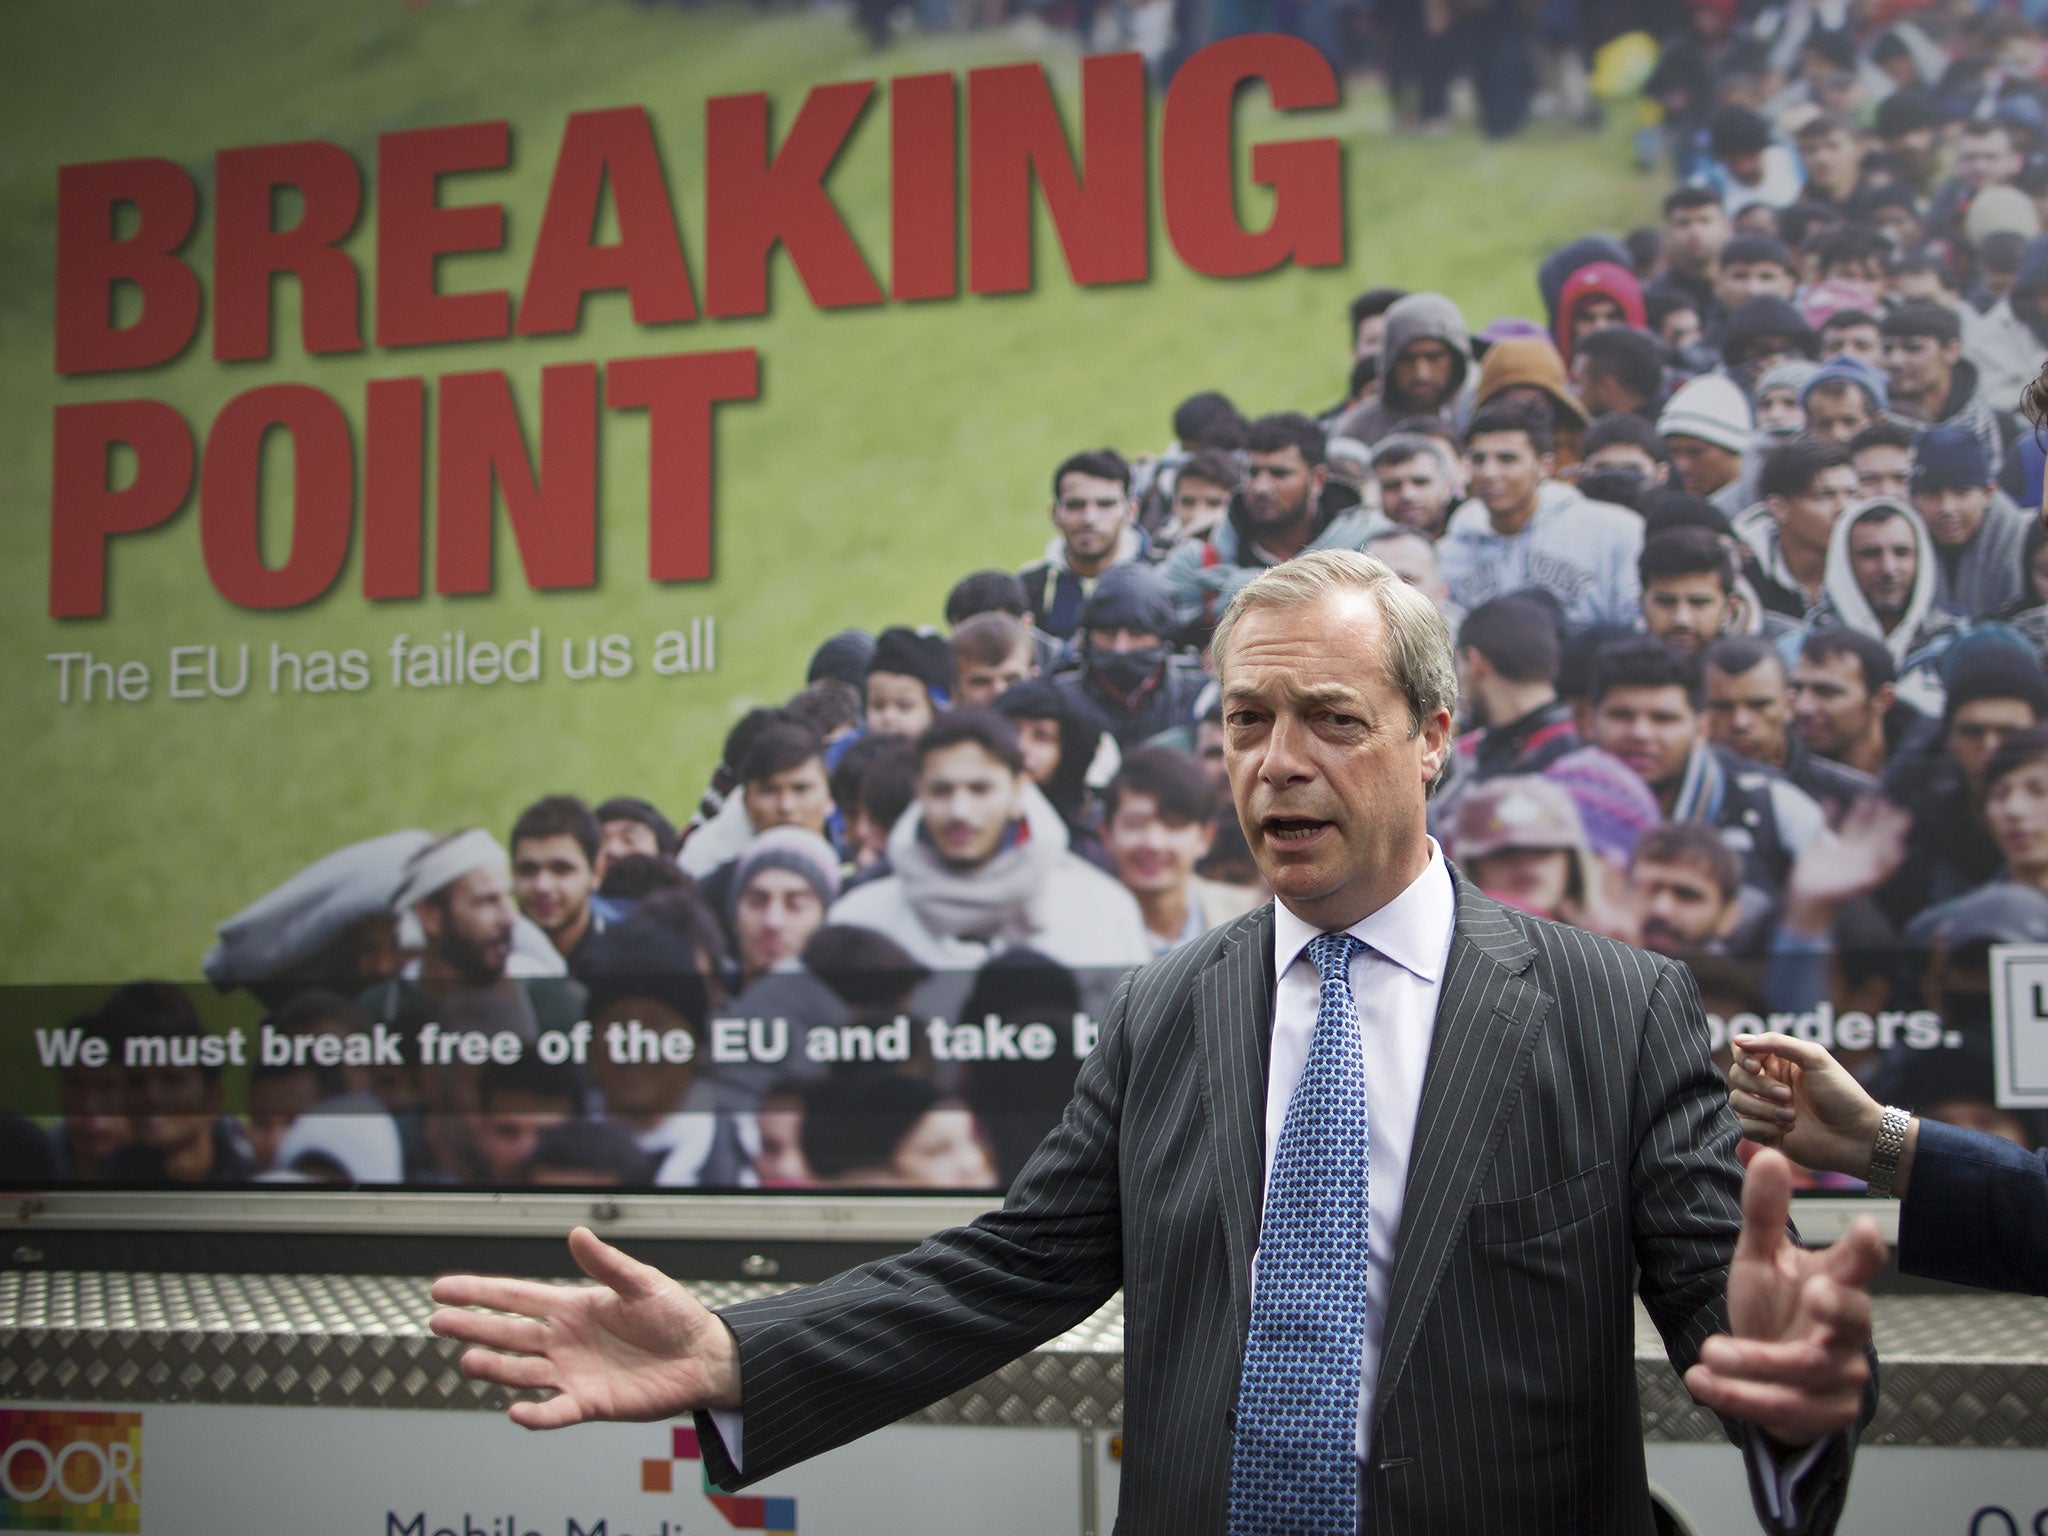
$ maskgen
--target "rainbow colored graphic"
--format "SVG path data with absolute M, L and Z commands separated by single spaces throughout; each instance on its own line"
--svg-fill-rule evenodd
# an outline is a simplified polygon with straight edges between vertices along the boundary
M 141 1528 L 142 1417 L 141 1413 L 44 1409 L 0 1409 L 0 1530 L 135 1533 Z
M 736 1530 L 764 1532 L 764 1536 L 797 1536 L 796 1500 L 792 1497 L 764 1497 L 725 1494 L 715 1491 L 706 1472 L 702 1484 L 707 1499 Z M 673 1492 L 675 1464 L 681 1461 L 702 1462 L 702 1453 L 695 1427 L 676 1426 L 671 1429 L 671 1452 L 668 1458 L 642 1460 L 641 1491 L 652 1493 Z

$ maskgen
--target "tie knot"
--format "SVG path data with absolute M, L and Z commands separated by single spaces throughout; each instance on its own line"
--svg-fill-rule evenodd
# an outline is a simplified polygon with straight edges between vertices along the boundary
M 1321 933 L 1307 946 L 1307 955 L 1322 980 L 1327 984 L 1334 978 L 1348 982 L 1350 962 L 1355 951 L 1362 947 L 1361 941 L 1349 933 Z

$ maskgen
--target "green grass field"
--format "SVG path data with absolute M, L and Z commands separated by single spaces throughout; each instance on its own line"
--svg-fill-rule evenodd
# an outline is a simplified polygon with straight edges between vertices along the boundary
M 215 921 L 331 847 L 398 826 L 507 825 L 540 792 L 639 793 L 685 815 L 738 712 L 792 691 L 814 641 L 840 626 L 938 622 L 944 590 L 969 568 L 1027 563 L 1046 541 L 1044 474 L 1067 450 L 1107 442 L 1142 451 L 1165 442 L 1172 405 L 1196 388 L 1223 387 L 1248 411 L 1325 406 L 1344 377 L 1343 304 L 1360 287 L 1387 282 L 1450 292 L 1475 326 L 1499 314 L 1538 314 L 1534 263 L 1563 239 L 1650 218 L 1662 184 L 1631 171 L 1623 138 L 1540 130 L 1512 145 L 1389 137 L 1379 94 L 1356 88 L 1338 110 L 1286 119 L 1243 111 L 1253 135 L 1340 135 L 1347 149 L 1347 266 L 1223 283 L 1180 268 L 1156 218 L 1151 280 L 1117 289 L 1075 289 L 1042 214 L 1032 294 L 819 313 L 780 257 L 767 318 L 639 330 L 620 295 L 591 300 L 577 336 L 309 359 L 300 352 L 290 284 L 278 299 L 282 346 L 268 364 L 214 365 L 204 338 L 179 362 L 145 374 L 58 379 L 52 361 L 56 165 L 149 154 L 183 163 L 201 183 L 201 228 L 184 254 L 209 271 L 210 157 L 221 148 L 315 137 L 347 147 L 372 183 L 379 132 L 507 116 L 515 134 L 511 169 L 462 178 L 451 197 L 507 205 L 508 252 L 449 264 L 446 286 L 519 289 L 567 113 L 637 103 L 653 116 L 693 272 L 702 285 L 702 101 L 713 94 L 766 90 L 781 133 L 813 83 L 1009 62 L 1021 45 L 1005 35 L 914 39 L 883 58 L 868 54 L 842 12 L 636 6 L 621 0 L 481 0 L 408 9 L 397 0 L 17 0 L 10 8 L 0 140 L 0 670 L 11 717 L 0 828 L 0 982 L 193 977 Z M 47 617 L 51 412 L 58 403 L 146 396 L 177 406 L 201 440 L 226 399 L 260 382 L 305 381 L 328 391 L 357 420 L 370 378 L 504 368 L 537 435 L 538 369 L 552 363 L 744 345 L 761 350 L 762 397 L 720 413 L 715 581 L 658 587 L 645 576 L 645 416 L 608 413 L 602 432 L 601 581 L 585 592 L 529 593 L 502 526 L 492 597 L 375 604 L 363 599 L 357 555 L 329 595 L 290 614 L 248 614 L 221 600 L 205 576 L 195 503 L 165 528 L 118 544 L 105 619 L 61 623 Z M 273 641 L 297 651 L 366 648 L 378 679 L 361 695 L 277 697 L 176 701 L 163 693 L 170 645 L 248 645 L 260 659 Z M 547 639 L 547 681 L 435 692 L 393 691 L 382 656 L 393 635 L 510 638 L 538 625 Z M 878 100 L 833 174 L 833 194 L 886 285 L 888 122 Z M 149 662 L 158 678 L 148 702 L 58 705 L 52 651 Z M 658 679 L 646 667 L 653 635 L 699 614 L 717 618 L 716 673 Z M 631 678 L 568 683 L 558 675 L 559 640 L 607 632 L 634 636 L 640 662 Z M 1078 101 L 1078 62 L 1063 40 L 1044 55 L 1070 122 Z M 273 452 L 266 555 L 281 562 L 286 456 Z M 367 269 L 375 235 L 366 216 L 348 244 Z

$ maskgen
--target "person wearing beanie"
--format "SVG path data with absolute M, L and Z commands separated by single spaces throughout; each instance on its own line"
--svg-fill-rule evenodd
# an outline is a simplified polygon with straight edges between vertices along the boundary
M 1938 601 L 1966 619 L 1983 619 L 2011 605 L 2023 592 L 2022 549 L 2034 520 L 1995 488 L 1983 445 L 1965 424 L 1949 424 L 1928 429 L 1917 439 L 1911 482 L 1913 504 L 1928 528 L 1938 556 Z
M 1115 449 L 1103 448 L 1072 454 L 1057 466 L 1051 478 L 1052 498 L 1048 514 L 1056 531 L 1041 561 L 1018 572 L 1035 626 L 1043 633 L 1065 640 L 1078 628 L 1081 605 L 1097 579 L 1111 567 L 1149 558 L 1149 544 L 1138 522 L 1138 505 L 1133 495 L 1131 466 Z
M 1576 807 L 1590 853 L 1614 870 L 1626 872 L 1640 839 L 1660 824 L 1660 812 L 1655 796 L 1635 773 L 1617 758 L 1597 747 L 1584 746 L 1557 759 L 1542 771 L 1543 777 L 1567 791 Z
M 1410 293 L 1386 310 L 1378 373 L 1381 385 L 1377 396 L 1340 417 L 1329 435 L 1352 438 L 1372 447 L 1410 417 L 1433 416 L 1454 427 L 1461 426 L 1468 409 L 1472 382 L 1472 344 L 1466 321 L 1454 301 L 1439 293 Z
M 1543 408 L 1551 418 L 1556 465 L 1565 470 L 1579 462 L 1580 446 L 1591 416 L 1569 387 L 1563 355 L 1545 337 L 1508 338 L 1491 346 L 1483 359 L 1474 397 L 1475 411 L 1499 402 L 1523 399 Z
M 1934 302 L 1910 302 L 1888 313 L 1880 323 L 1891 413 L 1915 425 L 1960 424 L 1972 431 L 1983 445 L 1994 479 L 2002 466 L 2007 448 L 2020 433 L 2016 417 L 1983 394 L 1977 364 L 1963 356 L 1961 322 L 1954 311 Z
M 1632 270 L 1611 261 L 1591 262 L 1571 273 L 1562 286 L 1556 308 L 1554 335 L 1559 353 L 1565 357 L 1573 356 L 1578 342 L 1593 331 L 1605 327 L 1645 328 L 1646 316 L 1641 283 Z
M 845 682 L 858 689 L 864 686 L 867 670 L 875 650 L 875 638 L 864 630 L 850 627 L 833 635 L 816 648 L 807 666 L 806 683 L 815 682 L 823 678 L 832 678 Z
M 602 802 L 594 811 L 600 834 L 597 874 L 601 884 L 608 869 L 624 857 L 643 856 L 665 859 L 673 858 L 678 844 L 678 834 L 673 822 L 649 801 L 631 796 L 617 796 Z
M 1026 944 L 1075 969 L 1120 970 L 1151 957 L 1137 903 L 1118 882 L 1072 852 L 1063 822 L 1029 776 L 1015 726 L 998 712 L 968 710 L 946 715 L 919 738 L 916 801 L 891 830 L 888 851 L 892 874 L 856 887 L 839 898 L 828 914 L 830 922 L 873 928 L 900 944 L 919 964 L 957 979 L 1003 949 Z
M 866 728 L 873 733 L 914 738 L 949 706 L 955 671 L 950 644 L 935 632 L 898 627 L 885 628 L 878 637 L 866 678 Z
M 792 963 L 823 922 L 824 913 L 839 894 L 839 861 L 836 851 L 817 833 L 796 825 L 780 825 L 760 833 L 738 859 L 728 887 L 724 917 L 733 936 L 740 978 L 743 986 L 773 968 Z
M 1081 698 L 1108 722 L 1120 746 L 1127 751 L 1161 732 L 1192 725 L 1196 702 L 1209 680 L 1196 660 L 1171 649 L 1165 639 L 1174 626 L 1172 596 L 1160 574 L 1149 567 L 1125 566 L 1106 573 L 1084 605 L 1079 647 L 1080 669 L 1054 678 L 1058 687 Z
M 2004 859 L 1981 813 L 1986 773 L 1996 749 L 2010 736 L 2038 725 L 2048 716 L 2048 677 L 2030 650 L 1987 632 L 1952 647 L 1946 660 L 1946 702 L 1938 727 L 1901 746 L 1884 776 L 1885 794 L 1912 815 L 1905 863 L 1880 891 L 1879 905 L 1899 928 L 1930 906 L 1970 892 L 1996 877 Z
M 1772 362 L 1758 371 L 1753 392 L 1760 441 L 1774 445 L 1790 441 L 1806 431 L 1807 421 L 1802 399 L 1804 386 L 1817 370 L 1817 365 L 1804 359 L 1788 358 Z
M 1788 300 L 1774 295 L 1760 294 L 1747 299 L 1732 310 L 1721 332 L 1720 343 L 1725 366 L 1739 381 L 1753 378 L 1776 362 L 1797 358 L 1812 361 L 1818 354 L 1818 337 Z
M 1806 419 L 1806 433 L 1815 438 L 1847 447 L 1851 439 L 1886 413 L 1888 392 L 1886 378 L 1880 369 L 1845 353 L 1826 358 L 1800 385 L 1798 399 Z
M 1667 445 L 1680 486 L 1688 494 L 1706 499 L 1731 520 L 1745 508 L 1742 470 L 1755 433 L 1751 407 L 1739 386 L 1725 375 L 1709 374 L 1693 379 L 1672 394 L 1658 418 L 1657 428 Z

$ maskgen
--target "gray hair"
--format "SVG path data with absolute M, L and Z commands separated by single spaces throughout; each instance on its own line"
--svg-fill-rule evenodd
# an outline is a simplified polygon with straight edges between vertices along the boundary
M 1439 709 L 1456 713 L 1458 686 L 1451 638 L 1445 620 L 1427 596 L 1405 582 L 1383 561 L 1358 550 L 1325 550 L 1305 554 L 1262 573 L 1235 593 L 1214 631 L 1210 643 L 1210 670 L 1223 679 L 1229 641 L 1237 623 L 1249 612 L 1304 606 L 1355 591 L 1371 596 L 1384 627 L 1384 661 L 1388 682 L 1406 698 L 1412 738 Z M 1449 765 L 1449 753 L 1430 791 L 1440 786 Z

